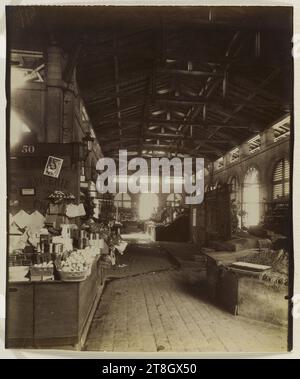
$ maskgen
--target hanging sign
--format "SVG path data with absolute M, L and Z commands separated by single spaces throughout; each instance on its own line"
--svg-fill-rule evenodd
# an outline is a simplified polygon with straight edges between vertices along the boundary
M 49 176 L 54 178 L 58 178 L 60 173 L 63 162 L 63 159 L 51 156 L 49 156 L 44 170 L 44 175 Z

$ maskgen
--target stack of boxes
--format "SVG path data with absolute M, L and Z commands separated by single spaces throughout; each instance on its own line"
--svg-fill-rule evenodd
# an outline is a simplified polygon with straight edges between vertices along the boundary
M 52 225 L 54 229 L 55 228 L 59 228 L 62 224 L 68 224 L 69 220 L 65 213 L 66 213 L 66 206 L 65 201 L 61 201 L 60 203 L 54 203 L 50 202 L 49 205 L 47 212 L 46 217 L 45 223 L 48 225 Z

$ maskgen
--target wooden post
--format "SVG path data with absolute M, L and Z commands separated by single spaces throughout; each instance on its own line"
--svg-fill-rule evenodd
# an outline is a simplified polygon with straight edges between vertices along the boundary
M 46 127 L 46 142 L 53 143 L 57 143 L 61 142 L 62 136 L 63 101 L 62 80 L 62 53 L 60 48 L 56 46 L 52 46 L 47 48 L 47 71 L 46 82 L 47 86 L 46 105 L 45 111 L 46 111 L 45 119 Z

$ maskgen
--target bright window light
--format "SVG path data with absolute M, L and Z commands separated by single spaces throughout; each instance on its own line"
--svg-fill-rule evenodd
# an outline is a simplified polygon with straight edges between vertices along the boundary
M 11 111 L 10 124 L 10 141 L 11 147 L 13 147 L 17 145 L 21 140 L 23 134 L 26 133 L 30 133 L 31 131 L 29 127 L 22 121 L 15 111 Z
M 260 195 L 259 176 L 258 172 L 255 168 L 251 168 L 248 172 L 245 177 L 244 183 L 243 200 L 243 207 L 245 212 L 244 223 L 246 227 L 258 225 L 260 220 Z
M 146 220 L 150 218 L 151 216 L 156 210 L 158 206 L 158 198 L 157 194 L 151 193 L 145 193 L 140 195 L 139 202 L 139 216 L 141 220 Z
M 22 88 L 28 79 L 27 71 L 25 70 L 19 69 L 21 68 L 12 67 L 11 70 L 11 89 L 13 90 L 17 88 Z

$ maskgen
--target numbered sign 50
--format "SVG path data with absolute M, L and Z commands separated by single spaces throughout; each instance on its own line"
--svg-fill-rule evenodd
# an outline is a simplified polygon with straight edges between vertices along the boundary
M 21 151 L 21 153 L 26 154 L 33 154 L 35 151 L 35 146 L 33 145 L 23 145 Z

